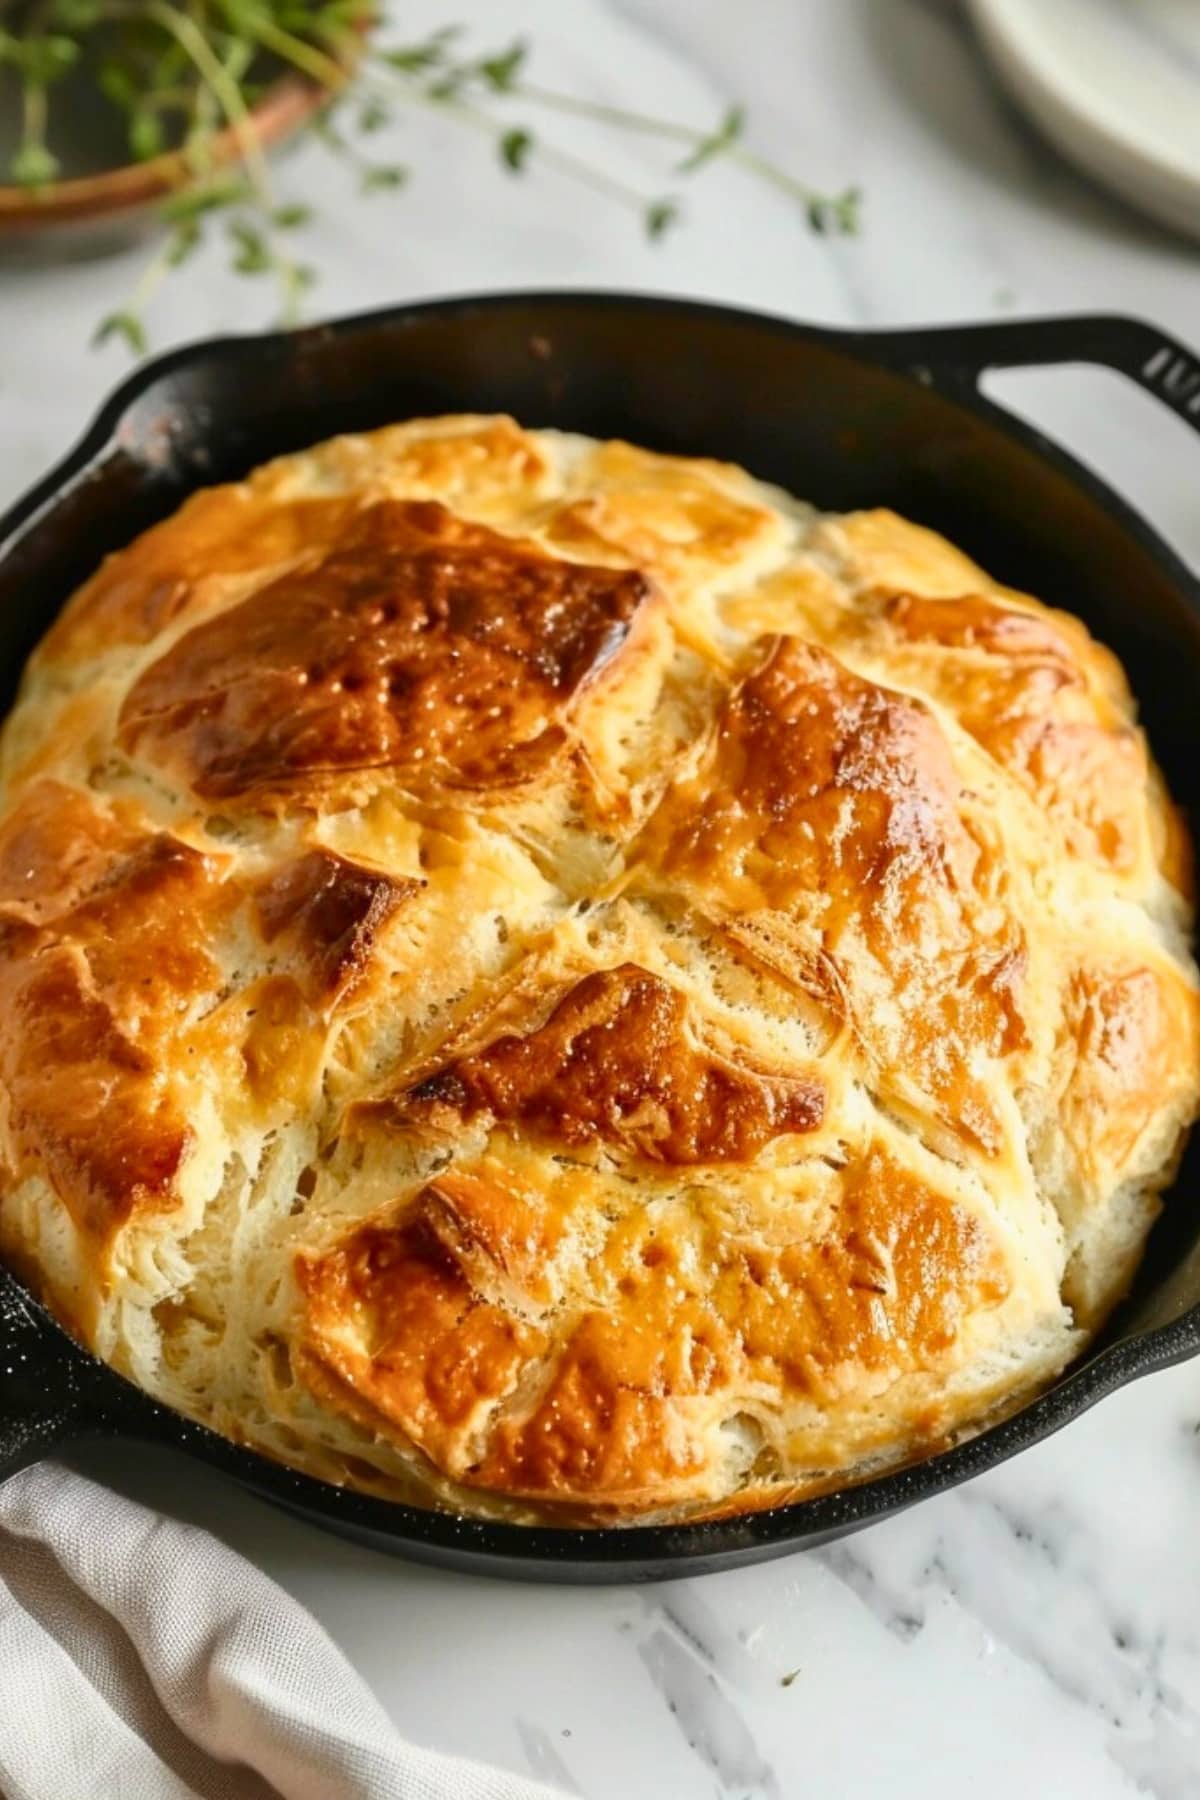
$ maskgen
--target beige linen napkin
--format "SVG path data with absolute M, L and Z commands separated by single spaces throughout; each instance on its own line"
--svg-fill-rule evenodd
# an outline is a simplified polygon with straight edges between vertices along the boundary
M 54 1463 L 16 1474 L 0 1488 L 0 1794 L 7 1800 L 325 1800 L 557 1800 L 551 1789 L 522 1778 L 414 1746 L 398 1736 L 377 1702 L 317 1622 L 275 1583 L 207 1532 L 169 1520 Z

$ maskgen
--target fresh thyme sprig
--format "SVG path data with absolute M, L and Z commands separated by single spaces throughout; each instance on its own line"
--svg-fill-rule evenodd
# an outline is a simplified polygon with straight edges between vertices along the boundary
M 528 79 L 529 48 L 521 41 L 482 55 L 467 54 L 458 28 L 448 26 L 411 45 L 388 46 L 376 42 L 378 16 L 366 0 L 24 0 L 0 0 L 0 63 L 15 73 L 21 96 L 21 137 L 8 169 L 9 180 L 39 192 L 57 180 L 61 167 L 52 145 L 52 92 L 68 75 L 90 78 L 122 119 L 130 156 L 139 162 L 176 150 L 179 185 L 161 206 L 165 234 L 124 305 L 101 322 L 95 341 L 121 336 L 136 354 L 146 349 L 145 314 L 157 289 L 222 222 L 231 266 L 239 275 L 274 277 L 284 322 L 294 322 L 316 271 L 292 256 L 288 235 L 309 222 L 310 208 L 278 199 L 254 122 L 254 106 L 272 80 L 288 70 L 303 74 L 325 97 L 310 128 L 355 171 L 363 193 L 394 191 L 408 181 L 408 167 L 375 158 L 370 139 L 400 111 L 433 110 L 490 139 L 501 168 L 516 177 L 541 164 L 636 212 L 650 238 L 662 237 L 683 215 L 678 191 L 647 195 L 533 129 L 529 113 L 569 115 L 674 146 L 673 189 L 721 158 L 782 193 L 818 234 L 855 232 L 861 197 L 855 188 L 831 195 L 815 190 L 746 145 L 744 110 L 730 105 L 711 131 L 560 92 Z M 223 133 L 236 149 L 235 161 L 220 163 L 215 146 Z
M 728 106 L 714 129 L 707 131 L 611 104 L 589 101 L 524 79 L 523 74 L 530 47 L 519 39 L 500 54 L 455 63 L 448 55 L 445 36 L 433 47 L 442 71 L 440 81 L 454 94 L 477 85 L 494 95 L 516 99 L 541 108 L 589 120 L 623 131 L 654 137 L 674 143 L 684 152 L 674 168 L 677 175 L 690 175 L 722 156 L 778 189 L 801 206 L 810 228 L 819 234 L 836 233 L 851 235 L 858 230 L 861 193 L 852 187 L 832 195 L 816 190 L 748 148 L 743 141 L 746 123 L 745 109 L 737 104 Z M 646 211 L 647 226 L 655 236 L 653 213 L 662 203 L 651 202 Z

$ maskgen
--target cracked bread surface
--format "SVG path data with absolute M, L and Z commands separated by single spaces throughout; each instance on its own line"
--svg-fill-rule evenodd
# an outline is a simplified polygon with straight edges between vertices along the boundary
M 69 602 L 33 657 L 0 746 L 0 1247 L 87 1345 L 168 1405 L 305 1472 L 403 1501 L 516 1520 L 599 1524 L 708 1517 L 769 1507 L 935 1451 L 1020 1403 L 1076 1356 L 1126 1288 L 1198 1105 L 1200 1046 L 1188 838 L 1147 749 L 1120 664 L 1072 617 L 998 585 L 941 537 L 885 511 L 824 515 L 734 466 L 458 415 L 332 440 L 193 498 L 102 566 Z

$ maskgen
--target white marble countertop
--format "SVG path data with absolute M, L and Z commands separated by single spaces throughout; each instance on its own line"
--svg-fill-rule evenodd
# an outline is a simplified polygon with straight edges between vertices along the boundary
M 752 1570 L 649 1589 L 563 1590 L 509 1586 L 410 1567 L 316 1534 L 187 1466 L 147 1452 L 91 1450 L 85 1466 L 144 1498 L 208 1525 L 271 1572 L 315 1611 L 411 1737 L 541 1774 L 592 1800 L 875 1796 L 1009 1800 L 1014 1792 L 1065 1800 L 1200 1796 L 1200 1371 L 1186 1365 L 1119 1394 L 1050 1443 L 970 1486 L 832 1549 Z M 719 298 L 819 321 L 880 324 L 1076 309 L 1132 311 L 1200 342 L 1200 255 L 1092 191 L 1045 152 L 999 100 L 952 5 L 923 0 L 528 0 L 510 0 L 500 30 L 534 39 L 539 73 L 558 85 L 707 123 L 730 94 L 749 102 L 753 141 L 818 184 L 860 183 L 867 195 L 861 238 L 836 244 L 809 236 L 782 201 L 720 166 L 689 194 L 687 224 L 659 246 L 642 242 L 636 222 L 551 174 L 506 181 L 476 138 L 438 119 L 396 125 L 388 151 L 418 170 L 408 191 L 352 205 L 348 180 L 318 147 L 302 148 L 280 168 L 281 188 L 319 200 L 310 253 L 327 269 L 314 304 L 329 313 L 459 290 L 542 285 L 632 286 Z M 89 327 L 130 289 L 145 249 L 54 271 L 0 265 L 0 503 L 13 496 L 67 446 L 128 361 L 118 346 L 89 350 Z M 1112 375 L 1061 371 L 1007 376 L 996 388 L 1129 493 L 1193 562 L 1200 563 L 1200 443 Z M 215 253 L 195 263 L 150 320 L 158 345 L 269 322 L 270 297 L 258 285 L 226 276 Z M 452 18 L 475 22 L 489 46 L 498 32 L 489 0 L 405 0 L 406 34 Z M 605 150 L 622 173 L 660 189 L 662 164 L 643 143 Z M 590 132 L 555 121 L 556 142 L 587 150 Z

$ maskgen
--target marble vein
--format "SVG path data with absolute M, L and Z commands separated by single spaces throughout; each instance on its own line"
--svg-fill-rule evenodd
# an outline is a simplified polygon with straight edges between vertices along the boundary
M 579 1795 L 583 1793 L 563 1756 L 544 1727 L 518 1716 L 516 1720 L 517 1732 L 524 1752 L 530 1773 L 540 1779 L 555 1784 L 566 1794 Z
M 730 1791 L 760 1800 L 783 1800 L 783 1791 L 774 1770 L 763 1757 L 746 1722 L 712 1674 L 686 1642 L 664 1630 L 654 1630 L 639 1650 L 650 1679 L 661 1695 L 684 1738 L 697 1757 L 717 1778 L 720 1793 Z

